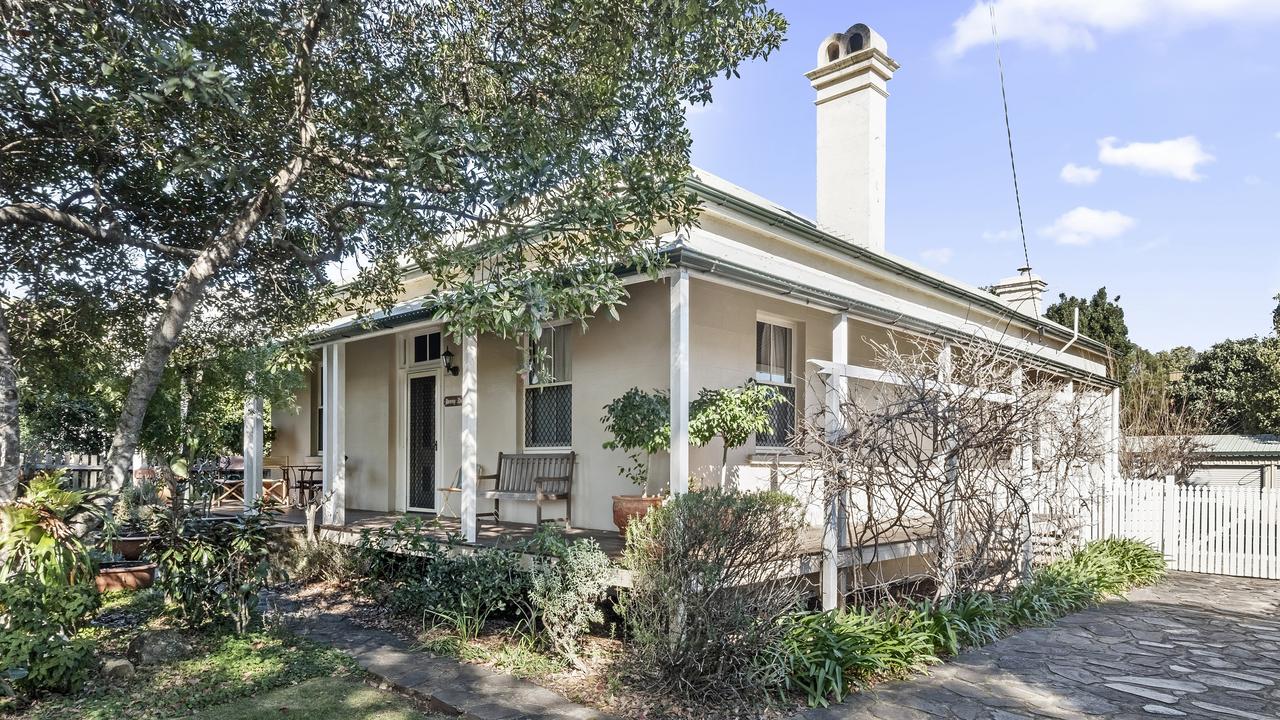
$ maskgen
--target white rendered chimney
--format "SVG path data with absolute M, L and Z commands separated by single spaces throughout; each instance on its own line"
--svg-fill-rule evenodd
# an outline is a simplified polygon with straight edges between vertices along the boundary
M 1048 284 L 1037 275 L 1031 274 L 1029 268 L 1021 268 L 1019 275 L 1003 279 L 991 287 L 991 291 L 1016 310 L 1031 315 L 1040 316 L 1044 313 L 1043 294 Z
M 820 228 L 853 244 L 882 252 L 885 246 L 885 196 L 887 83 L 899 66 L 888 56 L 886 41 L 865 25 L 857 23 L 844 32 L 831 35 L 818 48 L 818 67 L 806 74 L 817 94 L 817 222 Z

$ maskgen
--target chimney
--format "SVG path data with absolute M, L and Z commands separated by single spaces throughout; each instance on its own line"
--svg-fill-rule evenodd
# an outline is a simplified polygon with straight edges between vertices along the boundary
M 817 94 L 817 223 L 820 228 L 853 244 L 881 252 L 885 246 L 885 196 L 887 83 L 899 65 L 887 55 L 886 41 L 864 24 L 856 24 L 844 32 L 831 35 L 819 46 L 817 68 L 806 74 Z
M 1017 311 L 1039 317 L 1044 313 L 1043 296 L 1047 283 L 1040 277 L 1031 273 L 1029 268 L 1021 268 L 1018 275 L 1001 280 L 990 288 L 992 292 L 1003 300 Z

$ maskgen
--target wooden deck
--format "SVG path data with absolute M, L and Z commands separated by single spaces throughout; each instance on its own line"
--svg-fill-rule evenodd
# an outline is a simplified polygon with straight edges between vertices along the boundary
M 320 525 L 321 537 L 344 544 L 355 544 L 362 531 L 389 528 L 402 518 L 420 518 L 429 536 L 442 542 L 457 537 L 460 547 L 504 547 L 513 549 L 533 538 L 536 532 L 536 525 L 477 518 L 477 540 L 474 544 L 461 541 L 461 524 L 458 518 L 422 513 L 394 513 L 348 509 L 346 513 L 346 524 L 341 526 Z M 837 559 L 838 567 L 845 568 L 932 552 L 932 543 L 928 538 L 898 529 L 881 536 L 875 544 L 842 548 Z M 630 573 L 619 565 L 626 541 L 618 532 L 575 528 L 565 532 L 567 540 L 593 539 L 614 564 L 614 574 L 610 584 L 622 587 L 630 587 Z M 806 576 L 816 574 L 821 568 L 821 528 L 804 528 L 799 556 L 781 574 Z M 300 510 L 290 510 L 278 515 L 278 523 L 287 526 L 302 526 L 306 522 Z M 214 508 L 214 514 L 229 514 L 241 511 L 238 507 Z
M 320 526 L 320 530 L 339 536 L 341 540 L 353 540 L 364 530 L 389 528 L 402 518 L 421 519 L 429 536 L 442 542 L 453 536 L 461 536 L 462 531 L 460 519 L 426 513 L 391 513 L 348 509 L 346 513 L 346 524 L 342 526 Z M 537 530 L 536 525 L 493 520 L 489 518 L 477 518 L 477 547 L 513 547 L 533 538 Z M 593 539 L 614 562 L 621 559 L 625 541 L 618 532 L 575 528 L 564 532 L 567 540 Z M 303 525 L 305 521 L 301 511 L 292 510 L 278 516 L 281 523 L 291 525 Z M 471 544 L 462 542 L 464 546 Z

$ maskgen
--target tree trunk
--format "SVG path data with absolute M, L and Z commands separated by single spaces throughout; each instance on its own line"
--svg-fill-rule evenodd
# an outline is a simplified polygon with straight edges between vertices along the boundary
M 190 265 L 173 290 L 164 312 L 149 338 L 141 363 L 133 378 L 117 423 L 107 461 L 107 480 L 110 490 L 120 490 L 131 478 L 133 457 L 137 449 L 144 419 L 150 401 L 160 383 L 169 358 L 178 344 L 184 327 L 202 298 L 210 281 L 224 268 L 231 264 L 246 243 L 250 234 L 271 211 L 277 199 L 292 188 L 306 165 L 305 158 L 295 157 L 287 166 L 281 169 L 241 212 L 232 225 Z
M 20 431 L 18 407 L 18 377 L 16 361 L 12 352 L 4 306 L 0 302 L 0 502 L 14 499 L 17 495 L 20 471 Z
M 327 3 L 321 5 L 305 23 L 296 58 L 294 84 L 299 132 L 298 150 L 292 159 L 277 171 L 244 207 L 225 231 L 193 261 L 175 287 L 163 313 L 149 339 L 139 368 L 134 376 L 117 423 L 104 474 L 109 487 L 115 491 L 121 488 L 131 479 L 133 455 L 137 449 L 147 407 L 161 380 L 167 361 L 179 342 L 183 328 L 203 296 L 209 283 L 221 270 L 230 265 L 246 243 L 251 233 L 271 212 L 280 198 L 289 193 L 306 169 L 316 134 L 310 115 L 312 104 L 310 75 L 311 57 L 322 26 L 327 22 L 329 11 Z

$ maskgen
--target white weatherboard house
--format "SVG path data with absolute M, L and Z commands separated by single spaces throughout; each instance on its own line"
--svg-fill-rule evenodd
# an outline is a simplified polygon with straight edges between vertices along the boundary
M 881 37 L 860 23 L 823 41 L 809 79 L 817 95 L 817 220 L 811 221 L 718 177 L 699 171 L 688 182 L 703 201 L 699 228 L 663 237 L 670 266 L 657 281 L 644 276 L 627 277 L 630 296 L 618 319 L 596 318 L 584 333 L 577 325 L 551 325 L 540 340 L 549 351 L 556 381 L 548 384 L 518 372 L 522 355 L 510 340 L 482 335 L 454 343 L 422 306 L 428 279 L 409 275 L 401 304 L 368 324 L 342 317 L 315 336 L 319 362 L 295 409 L 275 408 L 273 456 L 323 464 L 324 488 L 335 491 L 325 521 L 342 525 L 349 509 L 390 513 L 421 511 L 459 518 L 463 534 L 475 540 L 478 513 L 490 511 L 481 475 L 496 471 L 499 453 L 575 453 L 569 509 L 562 500 L 544 504 L 546 518 L 571 516 L 574 528 L 612 530 L 612 496 L 635 492 L 616 470 L 628 461 L 622 452 L 603 449 L 602 407 L 633 386 L 671 392 L 673 451 L 655 458 L 651 489 L 687 490 L 690 476 L 716 478 L 720 461 L 718 440 L 705 448 L 688 447 L 688 402 L 700 389 L 739 385 L 749 378 L 778 386 L 792 404 L 777 414 L 777 432 L 730 453 L 731 475 L 741 487 L 768 486 L 770 467 L 790 452 L 783 440 L 822 391 L 814 371 L 818 361 L 849 367 L 849 377 L 874 377 L 873 343 L 910 335 L 942 340 L 979 336 L 1002 343 L 1033 366 L 1076 381 L 1077 386 L 1115 398 L 1104 347 L 1038 315 L 1044 282 L 1030 276 L 1002 282 L 993 293 L 958 282 L 895 257 L 885 247 L 886 84 L 898 67 Z M 533 502 L 502 501 L 499 518 L 506 523 L 533 523 L 537 510 Z

